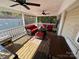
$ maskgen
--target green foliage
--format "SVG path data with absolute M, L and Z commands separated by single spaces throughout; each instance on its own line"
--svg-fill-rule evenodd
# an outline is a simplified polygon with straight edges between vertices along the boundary
M 43 17 L 38 17 L 38 22 L 47 23 L 56 23 L 57 21 L 56 16 L 43 16 L 45 17 L 41 16 Z

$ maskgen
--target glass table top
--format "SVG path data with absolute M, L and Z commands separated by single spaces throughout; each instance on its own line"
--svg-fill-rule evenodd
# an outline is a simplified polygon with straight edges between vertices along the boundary
M 11 51 L 9 51 L 6 49 L 4 49 L 6 48 L 1 45 L 0 46 L 0 59 L 8 59 L 10 55 L 11 55 L 13 54 L 9 52 Z

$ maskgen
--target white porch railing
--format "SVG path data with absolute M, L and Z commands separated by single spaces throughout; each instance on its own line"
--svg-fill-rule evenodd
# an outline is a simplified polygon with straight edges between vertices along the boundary
M 49 25 L 55 25 L 57 24 L 49 23 L 37 23 L 38 28 L 39 27 L 44 24 Z
M 39 27 L 39 26 L 44 24 L 49 25 L 57 25 L 53 23 L 30 23 L 32 24 L 27 24 L 29 25 L 33 24 Z
M 13 38 L 12 39 L 13 41 L 22 36 L 26 34 L 26 30 L 25 30 L 24 26 L 19 26 L 17 27 L 4 30 L 1 30 L 0 33 L 0 37 L 8 36 Z

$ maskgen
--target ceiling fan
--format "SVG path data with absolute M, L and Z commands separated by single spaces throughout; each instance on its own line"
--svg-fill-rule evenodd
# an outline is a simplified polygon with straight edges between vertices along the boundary
M 13 6 L 21 5 L 27 9 L 30 10 L 30 8 L 26 5 L 37 6 L 38 6 L 39 8 L 40 4 L 28 2 L 25 1 L 27 0 L 10 0 L 12 1 L 18 3 L 10 6 L 11 7 L 15 7 Z
M 43 9 L 42 14 L 45 15 L 49 14 L 48 12 L 47 14 L 45 9 L 44 11 Z

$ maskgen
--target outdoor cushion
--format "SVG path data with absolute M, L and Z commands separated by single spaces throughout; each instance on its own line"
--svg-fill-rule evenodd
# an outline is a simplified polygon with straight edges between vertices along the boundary
M 49 31 L 52 31 L 53 27 L 53 25 L 49 24 L 43 24 L 41 27 Z
M 39 32 L 35 33 L 36 38 L 38 38 L 43 39 L 44 35 L 44 33 L 42 32 Z
M 47 25 L 45 24 L 44 24 L 40 27 L 47 29 Z
M 48 25 L 47 28 L 48 31 L 52 31 L 53 27 L 53 25 Z
M 38 30 L 37 26 L 36 26 L 33 24 L 25 26 L 25 28 L 29 34 L 36 34 L 34 33 Z

